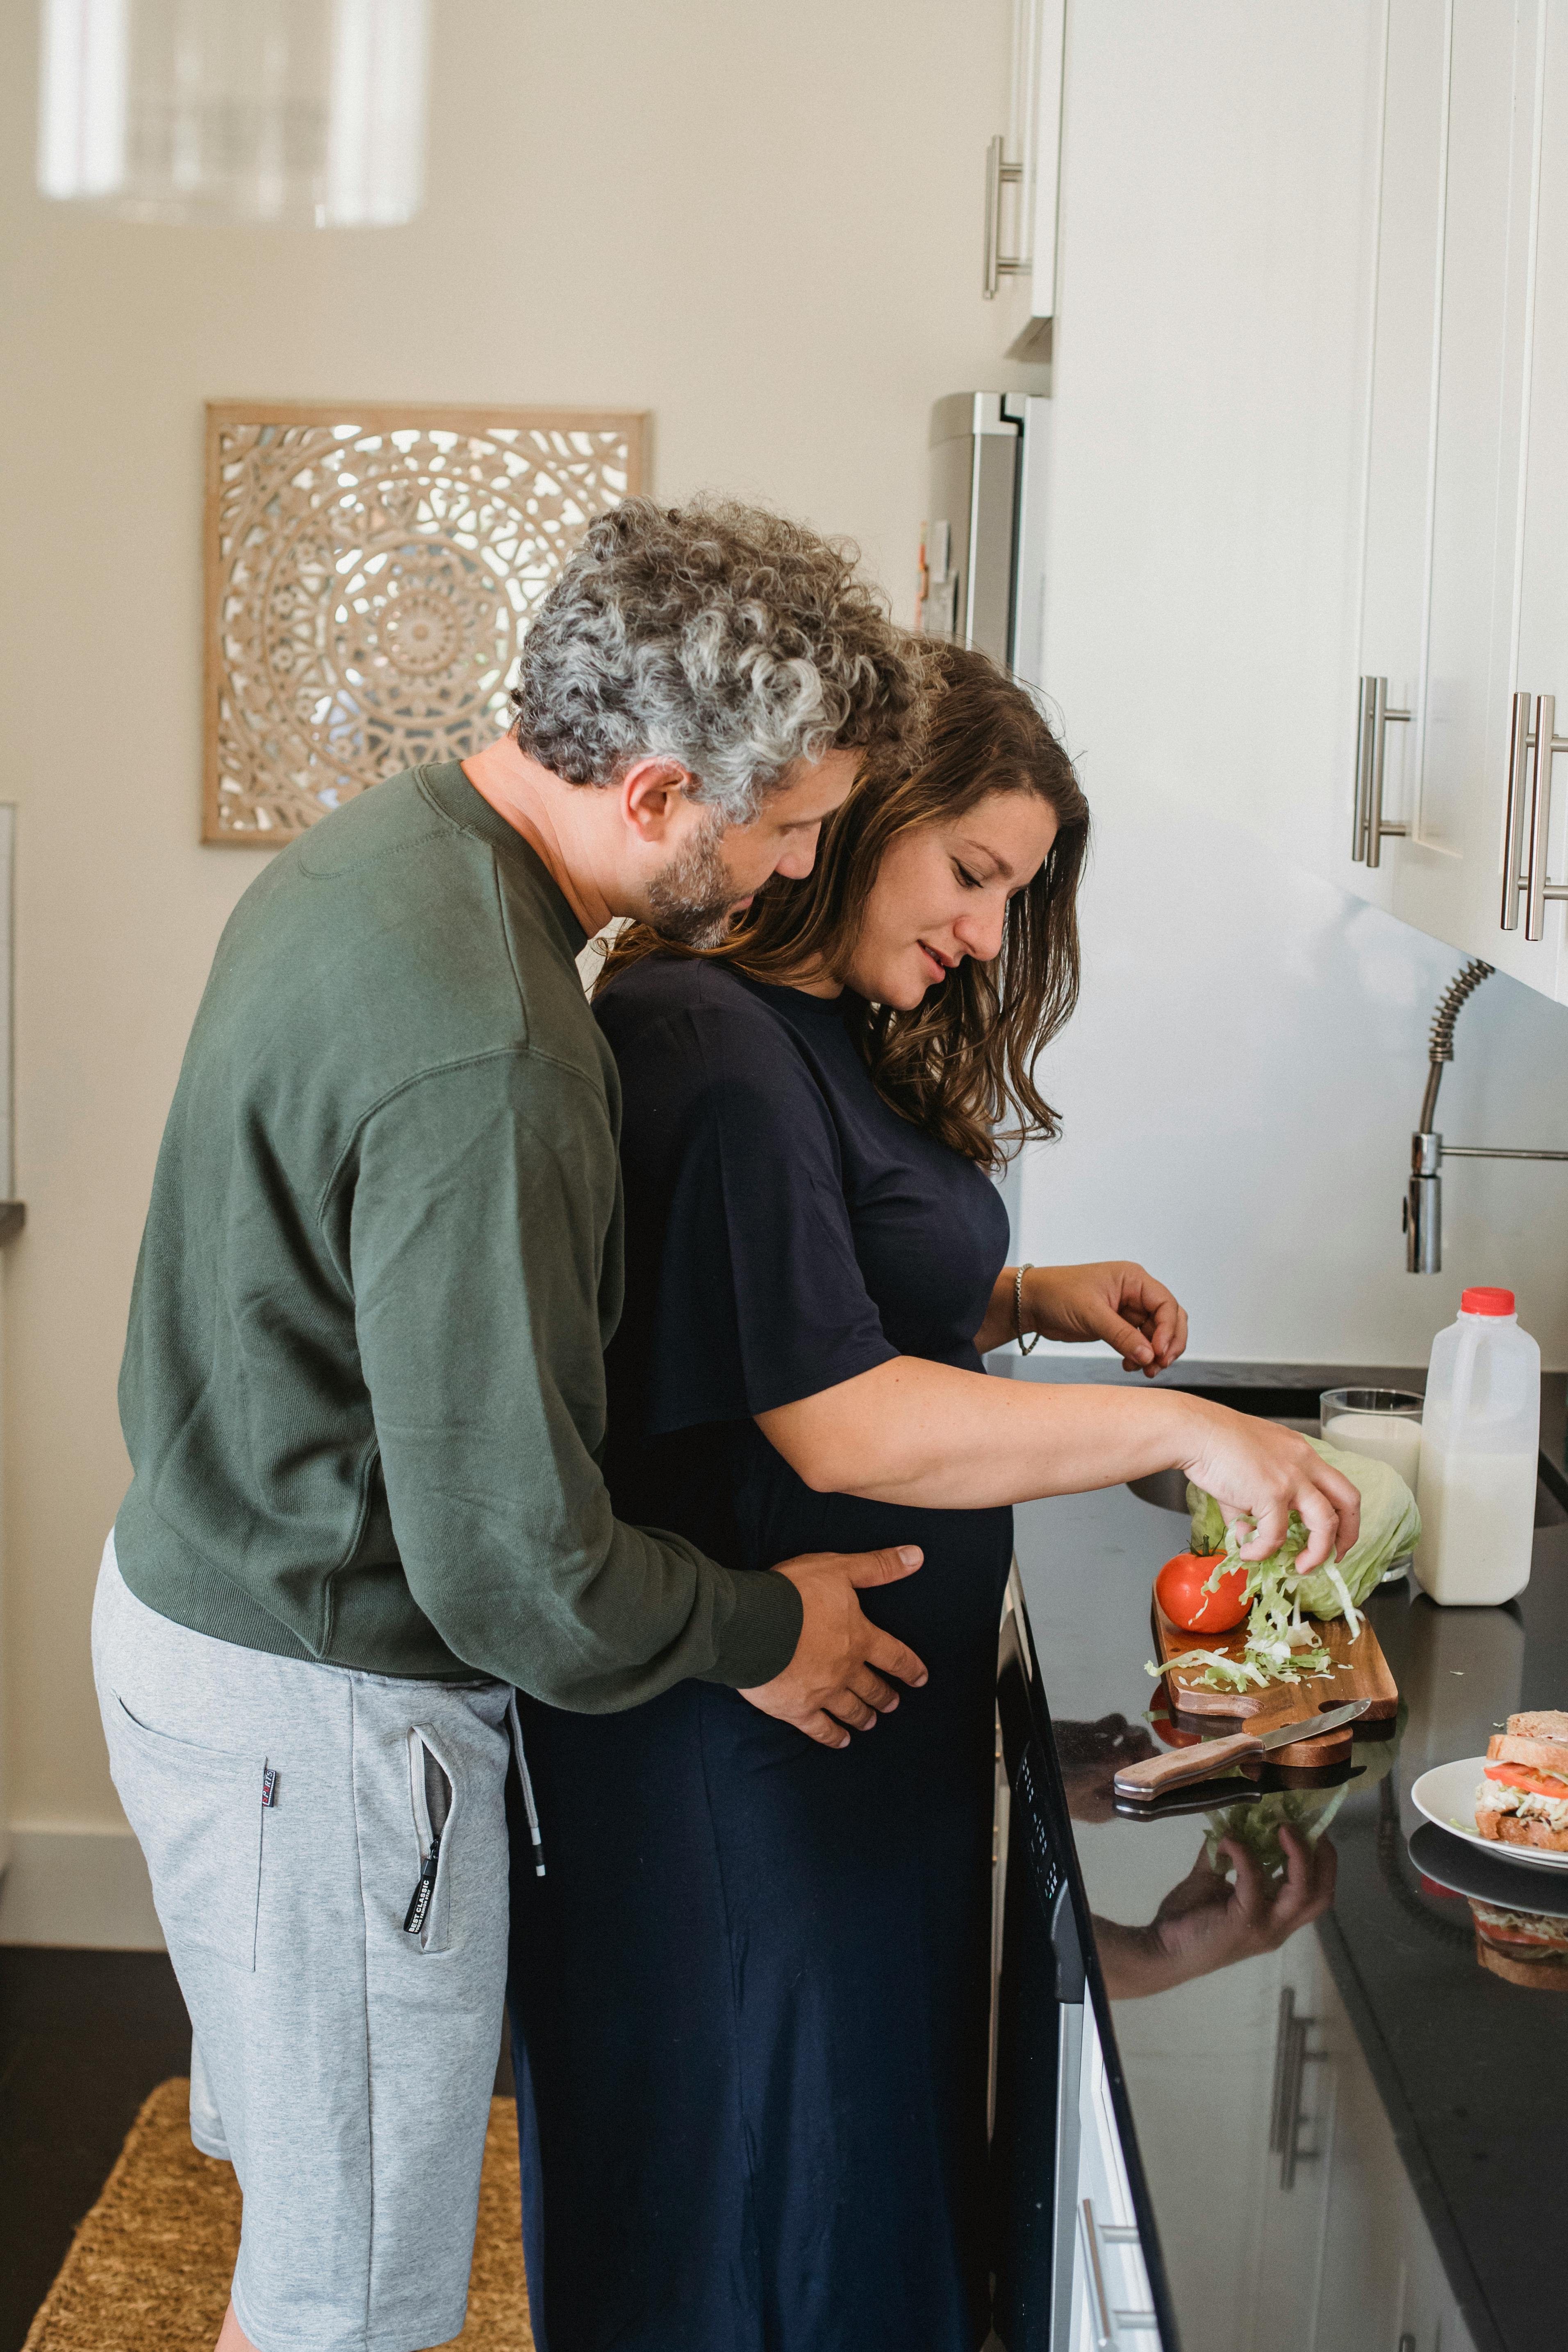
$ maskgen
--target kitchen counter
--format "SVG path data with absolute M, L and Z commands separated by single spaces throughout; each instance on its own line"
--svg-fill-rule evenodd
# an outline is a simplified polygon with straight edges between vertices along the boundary
M 1148 1741 L 1151 1580 L 1189 1538 L 1185 1516 L 1151 1507 L 1124 1486 L 1025 1506 L 1016 1514 L 1018 1563 L 1082 1880 L 1111 2034 L 1156 2239 L 1150 2270 L 1163 2281 L 1184 2352 L 1533 2352 L 1563 2326 L 1559 2221 L 1568 2145 L 1568 1998 L 1482 1971 L 1468 1902 L 1422 1874 L 1407 1843 L 1421 1823 L 1408 1790 L 1430 1765 L 1483 1752 L 1492 1727 L 1518 1708 L 1568 1706 L 1568 1485 L 1559 1473 L 1543 1490 L 1531 1585 L 1507 1608 L 1439 1611 L 1411 1582 L 1381 1588 L 1367 1606 L 1404 1701 L 1396 1740 L 1357 1740 L 1353 1778 L 1339 1801 L 1325 1839 L 1338 1856 L 1332 1908 L 1273 1950 L 1218 1964 L 1162 1990 L 1159 1930 L 1212 1885 L 1204 1848 L 1217 1814 L 1128 1820 L 1110 1811 L 1109 1777 L 1128 1744 Z M 1274 1415 L 1311 1416 L 1320 1388 L 1342 1383 L 1423 1386 L 1407 1368 L 1183 1365 L 1174 1381 Z M 1498 1861 L 1516 1908 L 1568 1911 L 1568 1876 Z M 1105 1360 L 1054 1357 L 1045 1364 L 993 1359 L 1011 1378 L 1126 1380 Z M 1563 1463 L 1565 1380 L 1556 1374 L 1545 1382 L 1542 1455 Z M 1475 1857 L 1475 1849 L 1427 1829 L 1426 1864 L 1436 1852 Z

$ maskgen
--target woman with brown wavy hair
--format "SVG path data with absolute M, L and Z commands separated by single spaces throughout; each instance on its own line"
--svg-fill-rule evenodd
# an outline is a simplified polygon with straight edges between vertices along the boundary
M 625 1318 L 610 1349 L 609 1486 L 621 1516 L 669 1528 L 738 1566 L 919 1541 L 923 1568 L 862 1595 L 867 1612 L 925 1663 L 930 1679 L 900 1694 L 868 1670 L 853 1718 L 822 1717 L 815 1744 L 726 1688 L 689 1681 L 629 1713 L 589 1718 L 523 1700 L 526 1743 L 551 1857 L 547 1879 L 514 1873 L 512 2015 L 523 2151 L 525 2250 L 540 2352 L 973 2352 L 988 2331 L 984 2188 L 990 1846 L 995 1648 L 1016 1499 L 1108 1484 L 1177 1460 L 1260 1517 L 1289 1492 L 1327 1549 L 1336 1495 L 1305 1443 L 1174 1393 L 984 1380 L 982 1356 L 1011 1337 L 1103 1338 L 1150 1374 L 1181 1354 L 1186 1319 L 1169 1292 L 1136 1265 L 1009 1268 L 1005 1212 L 991 1181 L 1006 1140 L 1057 1132 L 1035 1074 L 1039 1050 L 1073 1011 L 1079 974 L 1075 907 L 1089 821 L 1070 762 L 1029 696 L 979 655 L 945 648 L 924 751 L 912 771 L 871 758 L 804 881 L 770 884 L 719 947 L 679 950 L 639 929 L 620 939 L 595 1003 L 623 1081 L 627 1279 Z

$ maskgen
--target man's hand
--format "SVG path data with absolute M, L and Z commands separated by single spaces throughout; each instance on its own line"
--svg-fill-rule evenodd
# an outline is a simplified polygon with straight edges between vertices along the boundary
M 868 1730 L 900 1701 L 886 1677 L 892 1676 L 916 1688 L 928 1680 L 926 1667 L 905 1644 L 878 1628 L 863 1614 L 856 1589 L 896 1580 L 917 1571 L 924 1557 L 920 1548 L 908 1546 L 860 1554 L 818 1553 L 779 1562 L 776 1571 L 791 1580 L 801 1594 L 805 1618 L 795 1651 L 784 1671 L 767 1683 L 739 1694 L 763 1712 L 789 1723 L 819 1743 L 837 1748 L 849 1745 L 850 1729 Z
M 1345 1555 L 1360 1536 L 1360 1493 L 1352 1481 L 1326 1463 L 1301 1434 L 1276 1423 L 1198 1399 L 1191 1399 L 1195 1443 L 1179 1462 L 1190 1479 L 1216 1500 L 1228 1521 L 1249 1517 L 1255 1529 L 1238 1553 L 1244 1561 L 1269 1557 L 1285 1538 L 1292 1508 L 1307 1526 L 1309 1539 L 1294 1564 L 1301 1575 Z
M 1023 1280 L 1024 1327 L 1057 1342 L 1102 1339 L 1120 1352 L 1125 1370 L 1142 1370 L 1150 1380 L 1182 1356 L 1187 1344 L 1187 1316 L 1168 1288 L 1134 1262 L 1106 1262 L 1071 1266 L 1030 1268 Z

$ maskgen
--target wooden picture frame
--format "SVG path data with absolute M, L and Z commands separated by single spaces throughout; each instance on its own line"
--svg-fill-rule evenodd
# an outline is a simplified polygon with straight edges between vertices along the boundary
M 376 781 L 423 761 L 462 758 L 501 730 L 515 657 L 530 617 L 588 524 L 643 487 L 648 417 L 640 412 L 413 404 L 285 403 L 254 400 L 205 404 L 204 843 L 274 849 Z

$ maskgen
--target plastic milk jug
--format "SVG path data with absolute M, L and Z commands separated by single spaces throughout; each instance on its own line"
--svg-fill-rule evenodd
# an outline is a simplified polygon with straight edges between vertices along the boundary
M 1540 1349 L 1519 1326 L 1511 1290 L 1477 1286 L 1462 1293 L 1460 1315 L 1434 1340 L 1426 1392 L 1417 1497 L 1423 1527 L 1414 1562 L 1417 1580 L 1435 1601 L 1443 1605 L 1500 1603 L 1523 1590 L 1530 1577 L 1540 1422 Z

